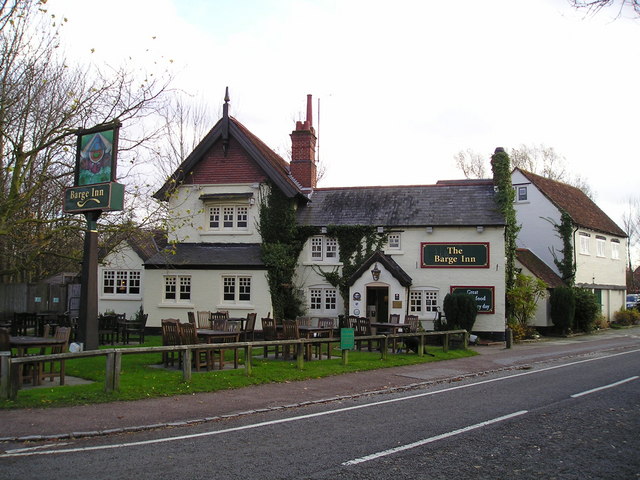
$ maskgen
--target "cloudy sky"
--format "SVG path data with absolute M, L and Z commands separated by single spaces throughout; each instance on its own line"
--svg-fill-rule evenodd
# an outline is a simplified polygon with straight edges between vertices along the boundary
M 176 76 L 176 84 L 209 104 L 214 112 L 219 112 L 226 85 L 230 88 L 231 114 L 282 155 L 290 144 L 289 135 L 305 109 L 307 93 L 314 96 L 314 124 L 319 131 L 320 159 L 326 170 L 321 186 L 431 184 L 440 179 L 462 178 L 452 157 L 466 148 L 490 157 L 496 146 L 547 145 L 566 158 L 568 166 L 591 185 L 599 205 L 619 224 L 628 198 L 638 193 L 638 160 L 637 119 L 640 103 L 637 87 L 640 75 L 640 19 L 612 18 L 614 11 L 603 12 L 592 18 L 571 9 L 566 0 L 433 0 L 384 2 L 373 0 L 113 0 L 105 4 L 84 0 L 48 0 L 49 11 L 68 17 L 64 32 L 69 56 L 116 64 L 129 55 L 142 65 L 167 66 Z

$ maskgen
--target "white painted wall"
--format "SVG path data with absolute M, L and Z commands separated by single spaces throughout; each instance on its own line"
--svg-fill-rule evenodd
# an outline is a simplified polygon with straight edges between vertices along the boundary
M 125 242 L 123 242 L 104 258 L 102 262 L 98 267 L 98 312 L 103 313 L 108 310 L 118 313 L 125 313 L 127 318 L 131 318 L 139 309 L 142 304 L 145 275 L 142 258 Z M 103 288 L 104 270 L 125 270 L 129 271 L 136 270 L 141 272 L 141 293 L 137 295 L 105 294 Z
M 169 228 L 168 235 L 169 241 L 175 241 L 189 243 L 260 243 L 260 237 L 257 227 L 259 220 L 259 187 L 255 184 L 230 184 L 226 185 L 181 185 L 169 199 Z M 208 226 L 207 202 L 200 199 L 200 195 L 213 194 L 237 194 L 240 193 L 253 194 L 252 199 L 244 199 L 240 201 L 228 200 L 216 202 L 216 205 L 231 204 L 229 205 L 246 204 L 249 208 L 249 218 L 247 231 L 211 231 Z
M 413 280 L 412 288 L 431 287 L 438 289 L 438 305 L 442 310 L 442 301 L 452 286 L 472 286 L 495 287 L 494 314 L 478 314 L 474 329 L 478 331 L 493 332 L 501 332 L 505 330 L 504 247 L 503 227 L 486 227 L 482 233 L 478 233 L 475 226 L 471 227 L 433 227 L 433 233 L 427 233 L 425 228 L 405 228 L 401 233 L 401 249 L 388 249 L 384 252 L 390 255 Z M 490 243 L 489 260 L 489 268 L 421 268 L 421 242 L 449 242 L 453 243 L 476 242 L 486 242 Z M 350 301 L 348 313 L 356 315 L 355 310 L 360 310 L 359 316 L 366 316 L 366 286 L 389 286 L 389 313 L 399 313 L 403 319 L 408 307 L 407 290 L 379 263 L 381 274 L 379 281 L 374 283 L 370 273 L 366 272 L 351 288 L 350 295 L 351 300 L 355 291 L 361 294 L 360 302 Z M 329 284 L 317 273 L 318 268 L 331 271 L 340 264 L 335 263 L 313 264 L 311 260 L 309 241 L 301 254 L 297 276 L 298 284 L 303 290 L 307 299 L 309 286 Z M 424 313 L 419 317 L 426 328 L 433 329 L 434 313 Z M 393 301 L 397 293 L 402 304 L 401 308 L 393 309 Z M 344 309 L 340 304 L 338 314 L 343 313 Z
M 146 270 L 144 290 L 144 311 L 149 314 L 148 326 L 159 327 L 163 318 L 176 318 L 183 322 L 188 321 L 187 311 L 209 311 L 228 310 L 230 317 L 246 317 L 247 313 L 256 312 L 258 329 L 260 325 L 260 318 L 266 317 L 269 312 L 273 312 L 266 275 L 265 271 L 247 270 L 205 270 L 173 269 L 157 270 Z M 223 297 L 222 277 L 225 275 L 239 275 L 251 277 L 251 302 L 245 303 L 224 303 Z M 191 300 L 183 302 L 164 302 L 164 275 L 191 275 Z

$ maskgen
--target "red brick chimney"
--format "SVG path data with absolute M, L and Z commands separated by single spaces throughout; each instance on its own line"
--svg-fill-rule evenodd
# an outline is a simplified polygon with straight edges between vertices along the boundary
M 317 169 L 315 156 L 316 140 L 315 130 L 312 125 L 312 94 L 307 95 L 307 104 L 306 121 L 296 121 L 296 129 L 291 133 L 292 145 L 292 155 L 290 165 L 291 174 L 300 183 L 303 188 L 314 189 L 317 184 Z

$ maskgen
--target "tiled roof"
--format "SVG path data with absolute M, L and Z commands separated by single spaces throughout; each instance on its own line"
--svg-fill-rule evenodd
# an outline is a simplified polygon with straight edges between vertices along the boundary
M 175 186 L 180 184 L 203 158 L 216 142 L 223 141 L 223 133 L 228 126 L 229 137 L 234 137 L 262 169 L 270 180 L 289 197 L 297 196 L 302 199 L 306 199 L 299 185 L 290 173 L 288 163 L 272 150 L 238 121 L 232 117 L 222 117 L 182 163 L 165 183 L 153 196 L 158 199 L 164 200 L 166 196 Z M 224 124 L 228 121 L 228 125 Z
M 492 181 L 469 182 L 420 186 L 386 186 L 316 189 L 311 196 L 311 201 L 298 209 L 298 221 L 302 224 L 316 226 L 339 225 L 364 225 L 402 227 L 409 226 L 467 226 L 472 225 L 501 226 L 505 224 L 504 217 L 498 212 Z
M 123 242 L 126 242 L 140 257 L 144 261 L 163 250 L 167 244 L 166 232 L 159 230 L 152 230 L 134 229 L 132 230 L 126 230 L 115 234 L 106 239 L 103 246 L 99 248 L 98 257 L 100 260 L 104 259 L 111 251 Z
M 567 212 L 571 217 L 576 225 L 598 231 L 622 237 L 627 237 L 626 233 L 609 217 L 583 192 L 577 188 L 521 169 L 517 169 L 534 185 L 557 207 Z
M 546 264 L 528 249 L 518 248 L 516 251 L 517 260 L 533 274 L 538 278 L 542 280 L 547 284 L 548 288 L 554 288 L 566 285 L 561 278 Z
M 182 267 L 192 269 L 243 268 L 264 269 L 264 264 L 261 258 L 261 244 L 248 244 L 192 243 L 180 243 L 174 245 L 170 245 L 163 251 L 153 256 L 145 262 L 145 268 L 178 268 Z

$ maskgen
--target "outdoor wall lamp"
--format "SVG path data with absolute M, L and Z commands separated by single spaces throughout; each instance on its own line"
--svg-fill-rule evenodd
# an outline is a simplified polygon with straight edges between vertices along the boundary
M 380 277 L 381 271 L 378 267 L 377 262 L 374 267 L 371 271 L 372 277 L 374 281 L 378 281 Z
M 480 233 L 482 233 L 484 231 L 484 227 L 482 226 L 477 226 L 476 229 L 477 227 L 477 232 Z
M 426 228 L 426 232 L 430 234 L 433 233 L 433 227 L 431 226 L 427 226 Z
M 326 234 L 327 232 L 327 227 L 323 226 L 322 228 L 321 226 L 321 232 L 322 234 Z

